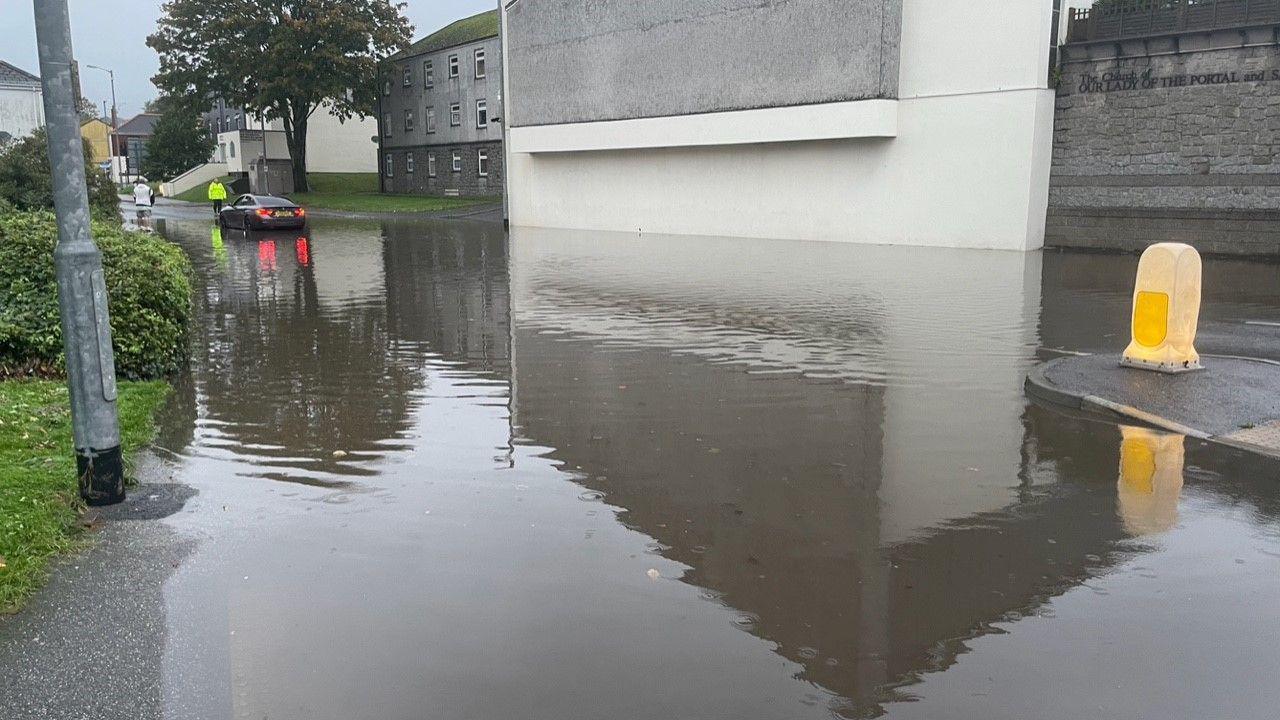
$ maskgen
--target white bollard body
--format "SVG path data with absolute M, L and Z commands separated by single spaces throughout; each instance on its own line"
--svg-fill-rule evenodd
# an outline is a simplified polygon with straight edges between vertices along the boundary
M 1201 300 L 1202 263 L 1198 252 L 1192 246 L 1176 243 L 1162 243 L 1150 246 L 1143 254 L 1139 264 L 1133 299 L 1132 340 L 1124 354 L 1121 365 L 1167 373 L 1179 373 L 1202 369 L 1199 355 L 1194 346 L 1197 331 Z

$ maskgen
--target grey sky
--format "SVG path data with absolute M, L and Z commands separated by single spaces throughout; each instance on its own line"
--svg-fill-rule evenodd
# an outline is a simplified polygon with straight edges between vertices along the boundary
M 127 119 L 141 110 L 144 103 L 158 94 L 149 80 L 159 66 L 154 52 L 145 45 L 146 36 L 152 31 L 160 13 L 161 0 L 69 0 L 75 54 L 81 65 L 90 64 L 111 68 L 115 71 L 117 101 L 122 119 Z M 32 0 L 0 0 L 0 59 L 38 75 L 38 56 L 36 48 Z M 415 39 L 437 29 L 450 22 L 497 6 L 497 0 L 408 0 L 406 14 L 415 27 Z M 107 73 L 82 68 L 82 87 L 84 94 L 101 109 L 103 100 L 111 100 Z

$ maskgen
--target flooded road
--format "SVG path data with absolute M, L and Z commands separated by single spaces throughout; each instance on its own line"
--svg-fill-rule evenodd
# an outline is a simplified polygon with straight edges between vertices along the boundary
M 500 229 L 481 223 L 316 222 L 307 236 L 262 239 L 215 232 L 205 223 L 169 220 L 162 232 L 192 256 L 197 272 L 199 331 L 191 375 L 168 410 L 159 444 L 173 474 L 199 491 L 181 512 L 163 522 L 192 545 L 163 585 L 164 625 L 156 707 L 164 718 L 1274 718 L 1280 687 L 1280 464 L 1193 440 L 1065 416 L 1025 401 L 1024 374 L 1056 349 L 1119 351 L 1125 336 L 1135 257 L 1027 254 Z M 1247 262 L 1206 262 L 1205 352 L 1242 335 L 1245 321 L 1280 323 L 1277 266 Z M 1260 352 L 1280 352 L 1280 328 L 1249 325 Z

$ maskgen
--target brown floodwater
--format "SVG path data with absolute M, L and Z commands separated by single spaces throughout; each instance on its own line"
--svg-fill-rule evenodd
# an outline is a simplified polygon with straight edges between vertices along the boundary
M 166 523 L 195 547 L 164 584 L 163 710 L 167 717 L 400 719 L 585 718 L 1274 718 L 1280 696 L 1280 465 L 1194 440 L 1064 415 L 1026 401 L 1021 385 L 1028 369 L 1059 351 L 1122 350 L 1135 258 L 1107 255 L 993 252 L 514 230 L 481 223 L 315 221 L 307 235 L 222 236 L 202 222 L 166 220 L 161 231 L 190 254 L 197 268 L 199 330 L 190 376 L 166 414 L 158 451 L 197 495 Z M 1277 265 L 1209 260 L 1202 349 L 1249 347 L 1280 355 L 1280 327 L 1280 312 Z

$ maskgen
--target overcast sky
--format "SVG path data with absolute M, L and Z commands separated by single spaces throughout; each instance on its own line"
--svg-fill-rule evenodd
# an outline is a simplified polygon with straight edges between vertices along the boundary
M 158 69 L 157 56 L 144 42 L 159 17 L 162 0 L 69 0 L 74 50 L 81 67 L 83 94 L 101 108 L 102 102 L 110 100 L 110 87 L 107 73 L 82 67 L 87 63 L 115 70 L 117 102 L 122 121 L 141 111 L 145 102 L 158 94 L 149 79 Z M 39 73 L 32 0 L 0 0 L 0 58 L 34 74 Z M 497 7 L 497 0 L 408 0 L 406 14 L 415 28 L 414 39 L 420 38 L 454 20 Z

